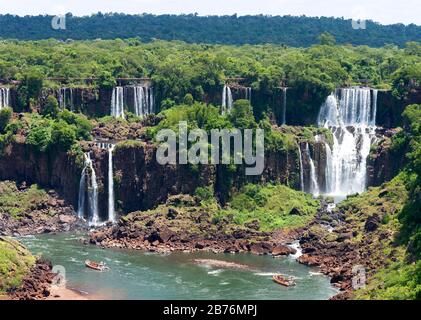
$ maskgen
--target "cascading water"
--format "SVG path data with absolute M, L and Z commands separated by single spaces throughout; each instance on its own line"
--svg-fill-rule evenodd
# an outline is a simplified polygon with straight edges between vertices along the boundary
M 134 94 L 134 110 L 136 115 L 142 117 L 146 115 L 151 114 L 155 112 L 154 107 L 153 89 L 154 88 L 150 87 L 135 86 L 134 88 L 133 86 Z
M 0 109 L 10 106 L 10 89 L 8 88 L 0 88 Z
M 314 195 L 315 197 L 319 196 L 320 192 L 320 190 L 316 173 L 315 165 L 310 153 L 309 145 L 310 144 L 306 143 L 306 153 L 310 166 L 310 193 Z
M 327 143 L 326 145 L 327 156 L 326 163 L 326 193 L 336 197 L 344 197 L 350 194 L 359 193 L 363 192 L 366 187 L 366 161 L 370 151 L 371 144 L 375 138 L 377 102 L 377 91 L 366 88 L 349 88 L 339 89 L 330 95 L 322 106 L 319 114 L 318 123 L 319 127 L 325 127 L 330 129 L 333 135 L 333 146 L 332 151 Z
M 113 167 L 113 157 L 114 145 L 110 144 L 108 147 L 108 221 L 113 222 L 115 221 L 115 207 L 114 188 Z
M 98 187 L 95 170 L 94 169 L 92 160 L 89 152 L 84 154 L 85 160 L 84 164 L 79 185 L 78 215 L 79 219 L 85 217 L 85 199 L 86 191 L 88 194 L 88 204 L 89 212 L 88 214 L 89 224 L 94 226 L 98 225 L 99 221 L 98 204 Z M 91 178 L 89 182 L 87 176 Z
M 84 167 L 82 171 L 80 180 L 79 185 L 78 207 L 78 213 L 77 211 L 78 216 L 80 219 L 84 218 L 85 214 L 84 213 L 85 209 L 85 205 L 86 185 L 86 177 L 88 165 L 88 161 L 86 159 L 86 154 L 85 156 L 85 160 Z
M 246 87 L 245 90 L 245 99 L 250 101 L 251 103 L 251 97 L 252 91 L 251 87 Z
M 286 116 L 287 100 L 287 88 L 285 87 L 282 88 L 283 94 L 283 101 L 282 118 L 282 125 L 285 125 L 286 123 Z
M 64 88 L 60 88 L 58 92 L 58 100 L 60 109 L 63 110 L 66 108 L 71 109 L 69 110 L 74 111 L 73 93 L 73 89 L 72 88 L 68 88 L 62 87 Z
M 223 112 L 228 111 L 228 112 L 231 110 L 233 102 L 233 99 L 231 89 L 226 84 L 223 89 L 222 98 L 222 108 Z
M 301 191 L 305 191 L 304 181 L 304 177 L 303 162 L 301 148 L 299 143 L 298 145 L 298 151 L 299 155 L 300 173 L 300 185 Z
M 125 117 L 124 112 L 124 87 L 118 86 L 113 89 L 111 103 L 111 116 L 124 118 Z

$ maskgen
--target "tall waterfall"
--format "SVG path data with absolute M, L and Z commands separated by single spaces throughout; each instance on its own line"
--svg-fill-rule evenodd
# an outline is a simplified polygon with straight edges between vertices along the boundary
M 108 220 L 112 222 L 116 221 L 115 220 L 115 205 L 114 188 L 113 167 L 113 155 L 114 145 L 110 144 L 108 147 Z
M 10 89 L 8 88 L 0 88 L 0 109 L 10 106 Z
M 99 221 L 98 204 L 98 187 L 95 170 L 94 169 L 92 160 L 89 152 L 84 154 L 85 160 L 84 164 L 79 185 L 78 215 L 81 218 L 88 216 L 90 226 L 91 225 L 98 225 Z M 88 207 L 89 211 L 87 215 L 85 215 L 85 197 L 87 191 L 88 197 Z M 86 178 L 88 177 L 88 179 L 90 175 L 90 181 Z
M 320 193 L 320 190 L 316 173 L 315 165 L 310 153 L 309 145 L 310 144 L 306 143 L 306 153 L 310 166 L 310 193 L 317 197 Z
M 153 88 L 151 87 L 135 86 L 134 88 L 133 86 L 134 94 L 134 110 L 136 115 L 142 117 L 149 114 L 155 113 L 153 92 Z
M 246 87 L 245 90 L 245 99 L 250 101 L 251 103 L 252 88 L 250 87 Z
M 226 84 L 223 89 L 222 98 L 222 106 L 223 112 L 228 111 L 228 113 L 231 109 L 233 104 L 233 99 L 231 89 Z
M 111 116 L 124 118 L 125 117 L 124 112 L 124 87 L 118 86 L 113 89 L 111 103 Z
M 78 211 L 77 213 L 79 218 L 83 219 L 85 215 L 84 213 L 85 209 L 85 205 L 86 185 L 86 179 L 87 169 L 89 166 L 86 154 L 85 155 L 85 159 L 84 166 L 82 171 L 80 180 L 79 185 L 78 206 Z
M 285 125 L 286 123 L 286 117 L 287 101 L 287 88 L 285 87 L 282 88 L 283 94 L 283 100 L 282 117 L 282 125 Z
M 304 177 L 303 162 L 301 148 L 299 142 L 298 145 L 299 160 L 300 168 L 300 185 L 301 191 L 305 191 L 304 181 Z
M 364 192 L 366 185 L 366 161 L 369 154 L 371 145 L 375 137 L 375 129 L 377 105 L 377 91 L 366 88 L 353 87 L 355 88 L 349 88 L 339 89 L 330 95 L 322 106 L 319 113 L 318 122 L 319 127 L 325 127 L 330 129 L 333 134 L 334 143 L 332 149 L 326 144 L 327 157 L 326 162 L 326 188 L 325 192 L 330 195 L 342 197 L 351 194 Z

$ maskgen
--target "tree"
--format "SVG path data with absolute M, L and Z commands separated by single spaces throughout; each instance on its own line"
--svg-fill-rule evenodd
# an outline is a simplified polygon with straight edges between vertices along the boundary
M 249 101 L 240 99 L 235 101 L 232 109 L 229 115 L 229 119 L 235 128 L 240 129 L 251 129 L 256 127 L 257 125 L 253 114 L 253 110 L 251 105 Z
M 194 99 L 192 95 L 192 94 L 189 93 L 185 95 L 183 100 L 184 104 L 189 105 L 193 105 L 194 101 Z
M 30 108 L 31 101 L 37 100 L 40 94 L 43 84 L 43 80 L 44 76 L 39 70 L 35 68 L 31 68 L 24 74 L 20 84 L 19 84 L 17 89 L 18 97 L 18 103 L 21 110 L 24 110 Z
M 0 110 L 0 133 L 4 133 L 5 130 L 11 118 L 13 112 L 11 108 L 10 107 L 6 107 L 1 109 Z
M 336 41 L 335 37 L 329 33 L 328 32 L 324 32 L 318 36 L 318 39 L 321 45 L 335 45 Z
M 61 150 L 65 151 L 69 150 L 71 146 L 75 143 L 76 139 L 76 126 L 70 125 L 65 122 L 60 120 L 60 121 L 54 123 L 52 127 L 51 138 L 52 144 L 56 146 Z
M 53 95 L 49 95 L 47 98 L 47 99 L 46 103 L 42 109 L 41 114 L 44 116 L 48 116 L 52 118 L 56 118 L 59 112 L 59 105 L 57 100 Z

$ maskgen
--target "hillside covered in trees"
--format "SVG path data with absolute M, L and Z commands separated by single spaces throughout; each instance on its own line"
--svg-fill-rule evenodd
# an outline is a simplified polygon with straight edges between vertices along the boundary
M 150 14 L 132 15 L 112 13 L 106 14 L 100 13 L 89 16 L 77 17 L 69 13 L 66 18 L 66 30 L 54 30 L 51 26 L 52 16 L 28 16 L 0 15 L 0 38 L 6 39 L 35 40 L 53 38 L 64 40 L 70 39 L 81 40 L 102 38 L 107 39 L 139 37 L 143 41 L 149 41 L 153 39 L 172 40 L 180 40 L 191 43 L 230 44 L 238 45 L 247 44 L 264 44 L 268 43 L 299 47 L 308 47 L 318 42 L 318 35 L 324 32 L 329 32 L 334 36 L 339 44 L 366 45 L 373 47 L 380 47 L 386 44 L 394 44 L 402 47 L 407 41 L 421 41 L 421 27 L 414 24 L 406 25 L 402 24 L 384 25 L 371 21 L 367 21 L 366 29 L 353 29 L 351 20 L 342 18 L 322 17 L 266 16 L 262 15 L 252 16 L 198 16 L 194 14 L 186 15 L 154 15 Z

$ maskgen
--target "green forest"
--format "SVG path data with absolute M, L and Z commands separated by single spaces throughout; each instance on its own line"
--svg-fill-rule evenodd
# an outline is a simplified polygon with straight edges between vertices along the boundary
M 367 21 L 365 30 L 359 29 L 353 30 L 350 19 L 328 17 L 284 16 L 267 16 L 263 15 L 249 16 L 199 16 L 195 14 L 183 15 L 155 15 L 149 14 L 131 15 L 115 13 L 98 13 L 90 16 L 78 17 L 68 13 L 66 17 L 66 30 L 55 30 L 51 28 L 52 16 L 28 16 L 0 15 L 0 38 L 26 40 L 36 40 L 54 38 L 63 40 L 72 39 L 76 40 L 97 39 L 133 38 L 137 37 L 143 41 L 150 41 L 154 39 L 171 40 L 179 40 L 191 43 L 226 44 L 240 45 L 245 44 L 275 44 L 299 47 L 307 47 L 317 43 L 317 38 L 320 33 L 329 32 L 335 36 L 339 44 L 368 45 L 372 47 L 380 47 L 390 43 L 403 47 L 407 41 L 421 41 L 421 27 L 414 24 L 408 25 L 399 24 L 389 25 L 384 25 L 371 21 Z
M 51 16 L 24 16 L 0 15 L 0 99 L 0 234 L 9 236 L 47 234 L 60 240 L 60 232 L 79 231 L 87 237 L 78 242 L 84 253 L 100 245 L 103 257 L 114 252 L 105 248 L 137 249 L 165 255 L 179 250 L 187 255 L 201 250 L 220 254 L 245 252 L 260 255 L 294 255 L 293 241 L 300 242 L 302 254 L 293 260 L 312 267 L 319 266 L 329 288 L 335 285 L 335 293 L 326 290 L 325 299 L 339 293 L 338 299 L 421 299 L 421 100 L 421 27 L 414 25 L 381 25 L 368 20 L 367 30 L 352 30 L 350 19 L 261 16 L 133 15 L 100 13 L 84 17 L 67 16 L 67 30 L 51 30 Z M 156 164 L 157 134 L 163 129 L 179 130 L 180 121 L 187 121 L 189 129 L 265 129 L 265 170 L 260 177 L 244 177 L 242 165 L 226 164 L 211 166 L 200 164 L 162 166 Z M 13 295 L 36 262 L 31 253 L 9 238 L 0 237 L 0 297 Z M 339 154 L 340 160 L 354 170 L 365 177 L 362 191 L 351 189 L 334 205 L 336 193 L 327 190 L 329 174 L 341 167 L 331 159 Z M 324 125 L 314 119 L 328 103 L 328 97 L 335 99 L 337 115 L 350 106 L 360 114 L 351 124 Z M 134 104 L 155 102 L 156 108 L 149 113 L 138 113 L 121 97 L 122 114 L 114 113 L 118 90 Z M 368 284 L 363 289 L 352 288 L 352 266 L 358 263 L 367 267 Z M 249 278 L 266 287 L 260 291 L 273 293 L 271 278 L 253 278 L 260 270 L 252 270 Z M 281 96 L 292 117 L 280 124 L 274 109 L 282 107 Z M 229 109 L 221 106 L 222 94 L 231 85 L 233 93 Z M 138 88 L 150 90 L 151 97 L 138 100 Z M 313 286 L 316 275 L 306 271 L 305 279 Z M 359 93 L 345 103 L 340 89 L 349 94 Z M 133 260 L 133 273 L 156 268 L 142 268 Z M 386 117 L 392 114 L 397 118 L 380 123 L 378 115 Z M 237 92 L 245 89 L 250 96 L 241 97 Z M 73 268 L 79 272 L 84 266 L 80 261 Z M 353 148 L 356 156 L 341 151 Z M 29 237 L 21 242 L 34 245 Z M 176 270 L 178 260 L 168 266 Z M 215 275 L 206 271 L 205 280 Z
M 410 89 L 418 86 L 421 75 L 421 45 L 417 42 L 408 42 L 403 49 L 390 45 L 380 48 L 371 48 L 367 46 L 334 46 L 333 35 L 323 34 L 318 37 L 320 44 L 305 48 L 289 48 L 277 45 L 239 46 L 190 44 L 178 41 L 164 41 L 158 40 L 148 43 L 143 43 L 137 39 L 90 41 L 80 41 L 65 43 L 55 40 L 49 40 L 20 42 L 8 40 L 0 42 L 0 79 L 6 82 L 13 80 L 24 80 L 20 86 L 30 83 L 34 88 L 24 94 L 30 97 L 35 97 L 33 90 L 38 91 L 43 85 L 35 80 L 43 80 L 46 87 L 58 86 L 57 82 L 52 81 L 48 82 L 48 78 L 62 78 L 68 86 L 87 85 L 86 79 L 92 79 L 91 85 L 110 88 L 116 85 L 116 78 L 134 78 L 149 77 L 153 82 L 160 102 L 166 100 L 167 105 L 183 102 L 186 94 L 191 94 L 196 101 L 204 101 L 205 95 L 217 90 L 230 78 L 242 77 L 253 90 L 270 93 L 282 85 L 292 86 L 319 96 L 320 103 L 335 87 L 357 85 L 362 83 L 378 89 L 391 89 L 396 97 L 404 97 Z M 30 101 L 26 97 L 22 103 Z

